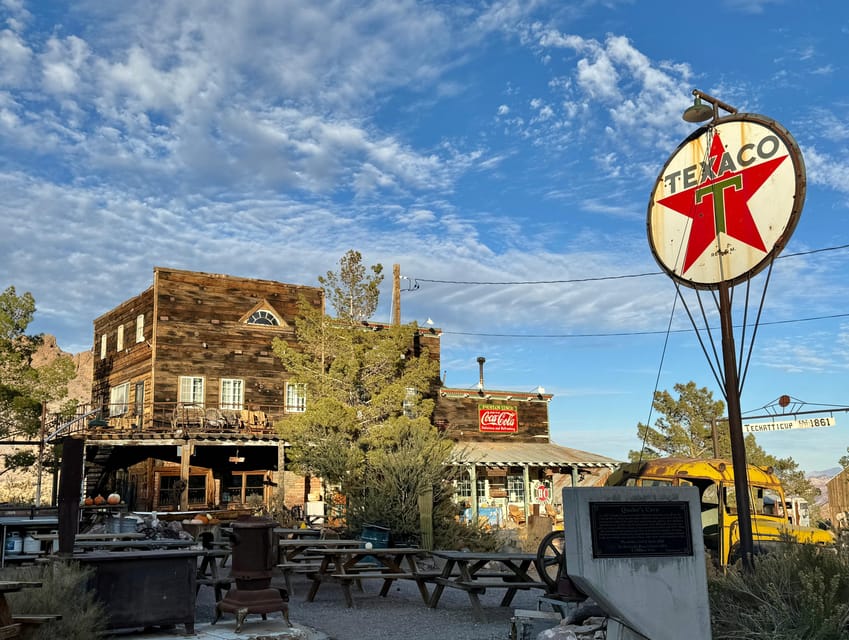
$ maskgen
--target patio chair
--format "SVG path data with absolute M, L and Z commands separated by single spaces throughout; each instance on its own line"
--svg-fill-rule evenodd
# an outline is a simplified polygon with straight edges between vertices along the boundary
M 211 429 L 222 431 L 228 425 L 228 421 L 222 412 L 216 408 L 207 408 L 204 417 L 206 426 Z
M 525 523 L 525 517 L 524 510 L 518 506 L 514 504 L 509 504 L 508 507 L 509 516 L 515 523 L 520 525 Z
M 555 523 L 562 522 L 563 518 L 554 505 L 546 502 L 545 507 L 546 515 Z
M 205 416 L 203 407 L 199 405 L 187 404 L 178 404 L 175 408 L 172 417 L 172 427 L 203 427 Z

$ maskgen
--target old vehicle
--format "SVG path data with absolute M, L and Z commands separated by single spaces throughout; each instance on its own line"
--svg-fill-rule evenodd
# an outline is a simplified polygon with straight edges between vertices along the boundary
M 702 527 L 706 551 L 721 566 L 735 562 L 739 552 L 739 530 L 733 468 L 730 461 L 719 459 L 661 458 L 637 463 L 627 463 L 620 466 L 607 480 L 607 486 L 696 486 L 700 494 Z M 796 524 L 786 508 L 787 502 L 781 483 L 771 470 L 748 465 L 753 542 L 756 554 L 764 552 L 785 540 L 829 546 L 835 542 L 835 537 L 830 531 Z

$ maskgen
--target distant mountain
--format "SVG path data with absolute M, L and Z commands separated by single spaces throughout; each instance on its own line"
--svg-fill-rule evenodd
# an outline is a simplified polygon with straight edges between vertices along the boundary
M 842 469 L 841 467 L 837 466 L 825 470 L 809 472 L 806 472 L 806 477 L 808 478 L 825 477 L 829 479 L 833 477 L 839 473 Z
M 828 503 L 828 494 L 827 483 L 830 480 L 842 470 L 839 466 L 826 470 L 808 473 L 806 474 L 806 478 L 810 481 L 813 486 L 820 489 L 821 493 L 815 501 L 815 504 L 823 505 Z

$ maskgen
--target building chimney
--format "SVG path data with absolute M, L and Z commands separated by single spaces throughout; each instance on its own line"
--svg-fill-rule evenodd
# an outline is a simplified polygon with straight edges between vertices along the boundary
M 479 390 L 483 391 L 484 387 L 484 367 L 485 359 L 483 356 L 479 356 L 477 359 L 479 366 L 479 381 L 478 386 Z

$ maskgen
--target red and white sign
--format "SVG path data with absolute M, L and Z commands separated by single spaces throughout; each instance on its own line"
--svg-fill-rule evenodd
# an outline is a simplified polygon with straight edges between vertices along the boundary
M 657 179 L 648 208 L 647 226 L 650 246 L 657 262 L 669 275 L 686 286 L 704 289 L 716 288 L 723 281 L 733 285 L 751 278 L 767 266 L 788 241 L 798 221 L 805 197 L 805 170 L 800 150 L 791 135 L 775 121 L 756 114 L 735 114 L 717 120 L 697 131 L 682 143 L 669 159 Z
M 545 484 L 539 484 L 536 491 L 537 495 L 537 500 L 540 502 L 548 502 L 550 499 L 550 491 L 549 487 Z
M 479 431 L 493 433 L 516 433 L 518 430 L 518 420 L 516 407 L 508 405 L 479 405 Z

